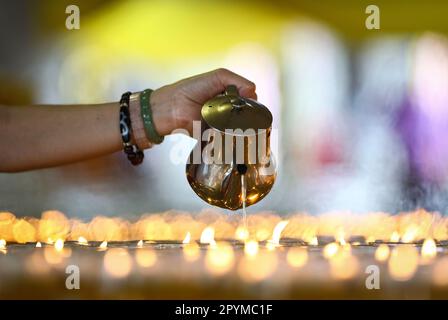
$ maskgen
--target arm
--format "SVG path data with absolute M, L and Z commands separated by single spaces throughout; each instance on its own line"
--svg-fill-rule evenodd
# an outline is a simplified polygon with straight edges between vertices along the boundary
M 112 153 L 122 149 L 122 143 L 119 128 L 119 104 L 115 102 L 97 105 L 26 106 L 16 107 L 0 106 L 0 172 L 15 172 L 61 165 Z M 169 135 L 174 129 L 184 128 L 191 132 L 192 120 L 200 120 L 200 109 L 203 103 L 225 89 L 228 84 L 235 84 L 239 88 L 240 94 L 247 97 L 256 98 L 255 85 L 251 82 L 225 69 L 219 69 L 214 71 L 179 81 L 173 84 L 155 90 L 151 96 L 151 103 L 154 121 L 157 131 L 162 135 Z

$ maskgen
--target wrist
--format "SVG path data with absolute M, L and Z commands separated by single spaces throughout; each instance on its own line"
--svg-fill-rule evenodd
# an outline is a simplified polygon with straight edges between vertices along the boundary
M 174 122 L 174 118 L 172 112 L 173 109 L 171 105 L 172 101 L 171 97 L 167 96 L 163 87 L 158 89 L 153 91 L 150 98 L 150 101 L 155 128 L 159 134 L 159 135 L 163 136 L 171 134 L 174 129 L 176 129 Z

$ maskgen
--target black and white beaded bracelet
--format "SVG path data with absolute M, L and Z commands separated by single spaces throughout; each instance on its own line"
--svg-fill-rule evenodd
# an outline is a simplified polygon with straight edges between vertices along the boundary
M 131 92 L 127 92 L 122 95 L 120 102 L 120 123 L 119 121 L 121 135 L 123 143 L 123 149 L 129 161 L 134 165 L 138 165 L 142 163 L 144 158 L 144 152 L 135 145 L 131 144 L 131 136 L 132 130 L 130 116 L 129 107 L 129 103 Z

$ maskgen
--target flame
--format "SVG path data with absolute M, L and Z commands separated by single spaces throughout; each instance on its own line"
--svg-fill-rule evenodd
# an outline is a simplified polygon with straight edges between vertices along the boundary
M 54 247 L 57 252 L 61 252 L 64 248 L 64 241 L 62 239 L 58 239 L 54 244 Z
M 2 239 L 0 239 L 0 249 L 5 249 L 6 247 L 6 240 Z
M 398 232 L 394 231 L 390 237 L 390 242 L 399 242 L 400 240 L 400 236 Z
M 41 248 L 42 246 L 41 242 L 37 242 L 35 247 L 37 248 Z
M 423 243 L 421 250 L 421 263 L 424 264 L 428 264 L 436 257 L 437 253 L 437 246 L 435 242 L 432 238 L 427 238 Z
M 246 242 L 245 241 L 244 249 L 245 255 L 249 257 L 252 257 L 256 256 L 259 250 L 259 246 L 257 241 L 255 240 L 250 240 Z
M 415 247 L 411 245 L 398 245 L 392 252 L 389 261 L 389 272 L 392 278 L 399 281 L 406 281 L 412 278 L 417 269 L 418 263 L 418 253 Z
M 214 239 L 214 236 L 215 232 L 213 227 L 206 227 L 203 231 L 200 238 L 200 243 L 203 244 L 215 245 L 216 243 Z
M 191 233 L 189 232 L 188 231 L 185 237 L 182 242 L 184 244 L 189 244 L 191 240 Z
M 99 250 L 106 250 L 108 246 L 108 245 L 107 241 L 103 241 L 99 246 Z
M 309 245 L 313 246 L 317 246 L 319 245 L 318 240 L 319 239 L 315 236 L 310 240 Z
M 128 276 L 132 268 L 132 260 L 127 250 L 120 248 L 112 248 L 105 253 L 103 264 L 105 269 L 107 273 L 113 277 L 122 278 Z
M 87 239 L 82 236 L 81 235 L 78 239 L 78 241 L 77 241 L 79 245 L 88 245 L 88 243 Z
M 287 225 L 288 225 L 289 221 L 285 220 L 283 220 L 279 222 L 275 227 L 272 234 L 272 238 L 268 241 L 271 243 L 276 246 L 278 246 L 280 241 L 281 235 L 281 234 Z
M 244 226 L 240 226 L 236 229 L 235 233 L 235 237 L 237 240 L 244 241 L 248 239 L 249 237 L 249 231 Z
M 308 252 L 306 248 L 300 247 L 296 247 L 298 248 L 292 248 L 288 250 L 287 257 L 287 262 L 288 262 L 290 266 L 297 268 L 303 267 L 307 262 L 308 260 Z
M 139 248 L 142 248 L 143 246 L 143 240 L 139 240 L 137 244 L 138 249 Z
M 375 259 L 380 262 L 382 262 L 386 261 L 389 257 L 390 253 L 390 249 L 388 245 L 386 244 L 383 244 L 379 245 L 375 252 Z
M 219 242 L 216 246 L 208 248 L 205 260 L 205 266 L 208 271 L 212 274 L 216 276 L 223 275 L 228 272 L 233 268 L 235 258 L 233 248 L 228 244 L 224 242 Z

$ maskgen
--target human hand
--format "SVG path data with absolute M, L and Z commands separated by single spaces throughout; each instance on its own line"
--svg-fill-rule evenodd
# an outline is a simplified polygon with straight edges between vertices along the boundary
M 237 86 L 240 95 L 247 98 L 257 99 L 256 88 L 254 83 L 226 69 L 219 69 L 184 79 L 172 84 L 164 86 L 154 91 L 151 95 L 151 106 L 155 125 L 157 130 L 160 135 L 167 135 L 178 129 L 187 129 L 191 135 L 193 120 L 201 120 L 201 108 L 205 102 L 225 90 L 228 85 L 233 85 Z

